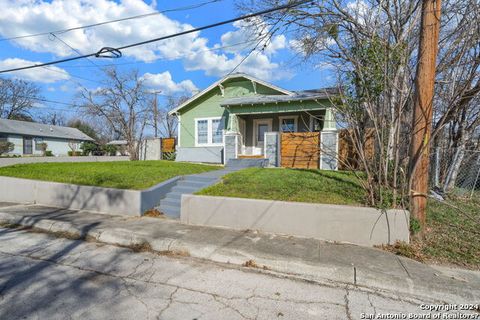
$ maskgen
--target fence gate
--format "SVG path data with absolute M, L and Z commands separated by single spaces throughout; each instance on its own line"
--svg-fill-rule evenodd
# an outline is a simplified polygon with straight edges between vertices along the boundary
M 281 133 L 281 167 L 319 169 L 320 151 L 320 132 L 301 132 L 297 133 Z

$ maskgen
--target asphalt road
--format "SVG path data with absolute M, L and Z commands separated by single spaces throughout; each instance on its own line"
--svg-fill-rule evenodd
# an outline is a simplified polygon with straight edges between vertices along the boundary
M 423 313 L 419 306 L 423 302 L 387 293 L 355 288 L 339 284 L 323 285 L 271 274 L 267 271 L 216 264 L 185 257 L 173 257 L 144 252 L 136 253 L 129 249 L 94 243 L 57 238 L 44 234 L 0 228 L 0 319 L 221 319 L 362 319 L 362 314 L 389 313 Z

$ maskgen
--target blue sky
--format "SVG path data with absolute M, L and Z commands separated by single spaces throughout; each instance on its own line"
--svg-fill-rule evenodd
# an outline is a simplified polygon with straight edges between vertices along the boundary
M 151 88 L 169 94 L 191 94 L 206 87 L 236 66 L 255 43 L 251 41 L 253 32 L 241 23 L 237 23 L 166 41 L 123 51 L 123 57 L 119 59 L 93 59 L 99 65 L 114 63 L 121 69 L 137 68 Z M 120 1 L 98 0 L 66 0 L 62 1 L 0 0 L 3 16 L 0 20 L 0 34 L 3 38 L 62 29 L 201 3 L 208 0 L 168 1 L 154 1 L 128 0 Z M 97 51 L 103 46 L 118 46 L 161 36 L 231 18 L 240 14 L 231 0 L 224 0 L 191 10 L 173 12 L 81 30 L 58 34 L 57 36 L 83 54 Z M 301 64 L 290 35 L 277 34 L 263 52 L 255 52 L 237 70 L 249 73 L 261 79 L 291 90 L 311 89 L 332 85 L 333 78 L 326 68 L 315 68 L 310 65 Z M 70 103 L 74 100 L 79 87 L 94 89 L 101 86 L 102 72 L 90 62 L 83 59 L 46 68 L 40 68 L 2 75 L 6 77 L 16 77 L 32 81 L 41 86 L 43 98 Z M 52 36 L 41 36 L 0 42 L 0 70 L 37 62 L 44 62 L 78 55 Z M 68 106 L 43 102 L 38 108 L 56 108 L 71 117 Z

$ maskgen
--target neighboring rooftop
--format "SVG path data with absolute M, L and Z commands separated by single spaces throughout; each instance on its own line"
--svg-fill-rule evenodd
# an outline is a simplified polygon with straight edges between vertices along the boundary
M 13 134 L 43 137 L 61 138 L 75 140 L 89 141 L 93 141 L 93 139 L 79 130 L 75 128 L 43 124 L 32 122 L 22 121 L 16 120 L 0 119 L 0 133 L 4 133 Z
M 240 97 L 233 98 L 229 99 L 225 99 L 221 104 L 223 106 L 246 105 L 269 103 L 286 102 L 293 101 L 316 100 L 323 100 L 328 99 L 334 96 L 339 94 L 339 90 L 336 88 L 324 88 L 322 89 L 318 89 L 298 91 L 294 91 L 292 95 L 260 95 Z
M 126 145 L 128 144 L 127 140 L 113 140 L 109 142 L 108 141 L 107 145 Z

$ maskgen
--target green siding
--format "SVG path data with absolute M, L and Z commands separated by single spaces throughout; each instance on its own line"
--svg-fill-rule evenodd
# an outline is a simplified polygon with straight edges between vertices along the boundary
M 228 123 L 229 111 L 225 108 L 220 106 L 220 103 L 225 99 L 234 97 L 255 95 L 254 89 L 251 81 L 249 80 L 235 81 L 232 79 L 223 83 L 225 95 L 222 97 L 220 88 L 216 87 L 184 108 L 180 112 L 181 119 L 180 132 L 180 147 L 195 147 L 195 118 L 224 117 L 225 130 Z M 282 93 L 257 83 L 256 87 L 257 91 L 257 94 L 282 94 Z

